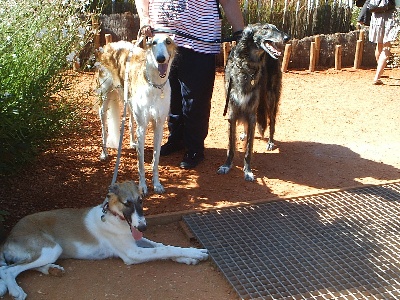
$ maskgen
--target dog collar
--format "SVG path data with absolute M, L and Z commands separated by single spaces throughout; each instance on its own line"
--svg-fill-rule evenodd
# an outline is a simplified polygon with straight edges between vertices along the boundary
M 149 85 L 153 87 L 161 90 L 161 99 L 165 98 L 164 97 L 164 93 L 163 89 L 168 80 L 168 79 L 163 83 L 159 85 L 152 82 L 150 80 L 147 75 L 147 69 L 144 73 L 144 77 L 146 81 Z
M 109 204 L 107 201 L 103 206 L 102 213 L 103 211 L 103 216 L 102 214 L 101 219 L 104 223 L 105 221 L 105 214 L 106 216 L 107 212 L 109 212 L 114 216 L 119 218 L 120 220 L 125 221 L 126 221 L 126 219 L 113 211 L 109 209 Z

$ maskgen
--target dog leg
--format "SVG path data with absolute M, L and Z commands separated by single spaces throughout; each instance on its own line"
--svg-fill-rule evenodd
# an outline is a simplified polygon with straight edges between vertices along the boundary
M 269 107 L 268 115 L 269 123 L 269 136 L 267 144 L 267 151 L 272 151 L 274 147 L 274 139 L 275 127 L 277 111 L 278 110 L 276 96 L 275 94 L 269 93 L 268 97 L 275 100 L 271 102 L 271 107 Z
M 162 140 L 163 130 L 163 123 L 162 121 L 158 119 L 153 122 L 154 133 L 153 142 L 153 160 L 152 164 L 153 174 L 153 180 L 152 178 L 155 193 L 161 194 L 165 192 L 165 190 L 162 184 L 160 183 L 159 178 L 159 161 L 161 144 Z
M 101 125 L 102 146 L 102 151 L 100 156 L 100 160 L 106 160 L 108 156 L 107 149 L 107 132 L 106 128 L 107 116 L 108 98 L 107 95 L 102 95 L 101 98 L 100 96 L 102 104 L 99 108 L 99 114 Z
M 246 150 L 244 160 L 244 177 L 246 181 L 254 181 L 254 176 L 251 169 L 251 159 L 253 151 L 253 147 L 255 132 L 255 125 L 256 121 L 252 119 L 248 122 L 247 140 L 246 143 Z
M 0 277 L 4 282 L 8 290 L 10 295 L 15 299 L 22 300 L 26 299 L 27 295 L 20 286 L 16 283 L 16 278 L 20 273 L 30 269 L 35 269 L 40 268 L 47 265 L 55 262 L 62 253 L 62 248 L 58 245 L 56 245 L 52 248 L 42 248 L 40 256 L 36 260 L 26 263 L 16 264 L 9 266 L 0 267 Z
M 232 168 L 234 155 L 236 144 L 236 128 L 237 124 L 236 123 L 236 118 L 231 117 L 229 120 L 229 143 L 228 147 L 227 156 L 225 163 L 221 166 L 219 168 L 217 171 L 218 174 L 227 174 L 230 170 Z
M 133 114 L 131 111 L 129 120 L 130 136 L 130 146 L 132 149 L 136 149 L 137 147 L 137 143 L 134 137 L 134 127 L 135 123 Z
M 123 261 L 127 264 L 137 264 L 157 260 L 161 260 L 170 259 L 177 262 L 186 264 L 191 265 L 199 263 L 201 261 L 208 259 L 208 253 L 207 249 L 187 248 L 178 247 L 160 244 L 161 243 L 157 243 L 157 246 L 153 248 L 143 248 L 137 247 L 131 248 L 127 254 L 129 259 Z
M 148 190 L 147 188 L 145 176 L 144 159 L 144 146 L 145 140 L 146 126 L 140 125 L 139 124 L 146 124 L 144 123 L 140 123 L 144 121 L 142 119 L 139 123 L 137 118 L 137 125 L 138 123 L 136 130 L 137 142 L 137 162 L 139 178 L 139 192 L 144 195 L 144 196 L 148 194 Z

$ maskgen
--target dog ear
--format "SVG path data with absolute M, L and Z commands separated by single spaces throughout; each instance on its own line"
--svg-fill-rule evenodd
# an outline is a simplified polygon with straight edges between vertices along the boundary
M 137 195 L 140 197 L 138 198 L 144 199 L 144 194 L 140 191 L 139 190 L 137 185 L 132 179 L 131 181 L 127 181 L 127 182 L 129 185 L 129 190 L 133 193 L 131 194 Z
M 230 54 L 230 55 L 234 56 L 239 53 L 243 53 L 248 47 L 247 43 L 253 43 L 254 31 L 253 27 L 250 25 L 249 25 L 245 27 L 242 32 L 241 37 L 236 43 L 236 44 L 235 48 L 233 48 Z
M 115 184 L 110 185 L 108 189 L 108 193 L 118 194 L 119 188 L 118 184 L 115 183 Z
M 137 41 L 136 39 L 135 45 L 143 49 L 147 48 L 146 47 L 146 39 L 144 35 L 139 35 Z
M 250 37 L 254 35 L 254 31 L 252 26 L 249 25 L 245 27 L 242 33 L 242 38 L 248 39 Z

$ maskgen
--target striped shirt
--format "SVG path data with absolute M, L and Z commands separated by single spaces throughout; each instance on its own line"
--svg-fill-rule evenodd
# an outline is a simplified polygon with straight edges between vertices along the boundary
M 220 20 L 218 5 L 216 0 L 149 0 L 149 14 L 153 29 L 166 28 L 179 31 L 191 36 L 194 36 L 203 40 L 216 40 L 221 38 L 221 18 Z M 197 52 L 211 54 L 218 54 L 220 51 L 220 43 L 210 43 L 199 41 L 177 35 L 174 38 L 175 43 L 179 46 L 191 49 Z

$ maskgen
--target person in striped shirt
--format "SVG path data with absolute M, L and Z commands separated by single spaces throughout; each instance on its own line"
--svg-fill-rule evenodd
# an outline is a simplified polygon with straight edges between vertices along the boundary
M 239 37 L 244 27 L 244 22 L 238 0 L 135 0 L 137 10 L 140 20 L 141 32 L 147 36 L 152 36 L 152 29 L 160 30 L 165 29 L 175 34 L 174 40 L 178 47 L 178 53 L 170 73 L 171 97 L 171 103 L 168 124 L 169 133 L 168 140 L 161 148 L 160 155 L 164 156 L 185 149 L 185 154 L 180 164 L 181 169 L 193 169 L 204 159 L 204 141 L 208 133 L 212 94 L 214 85 L 216 66 L 215 55 L 220 52 L 221 27 L 221 18 L 220 5 L 223 9 L 226 17 L 231 26 L 235 36 Z

